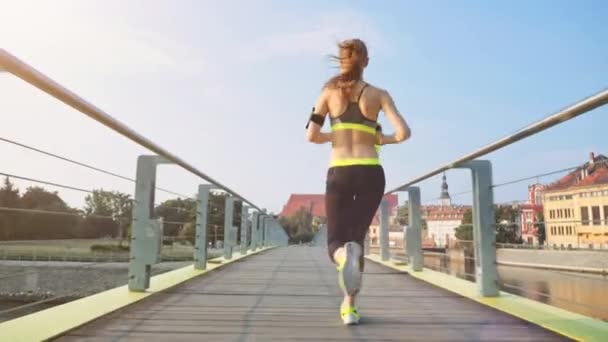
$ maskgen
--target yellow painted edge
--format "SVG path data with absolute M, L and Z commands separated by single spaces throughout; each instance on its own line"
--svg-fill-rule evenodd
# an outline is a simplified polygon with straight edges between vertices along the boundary
M 549 330 L 578 341 L 608 341 L 608 323 L 603 321 L 572 312 L 522 297 L 501 291 L 499 297 L 488 298 L 480 297 L 478 293 L 476 284 L 450 275 L 425 268 L 422 272 L 413 272 L 409 266 L 397 265 L 395 261 L 382 261 L 378 255 L 366 255 L 367 259 L 399 271 L 406 272 L 413 277 L 427 282 L 475 301 L 542 327 Z
M 162 291 L 198 276 L 243 258 L 273 248 L 269 247 L 242 255 L 238 252 L 234 254 L 232 259 L 226 260 L 222 257 L 209 260 L 206 270 L 198 270 L 192 265 L 157 275 L 151 278 L 150 287 L 146 292 L 130 292 L 127 285 L 121 286 L 80 299 L 37 312 L 8 321 L 0 323 L 0 341 L 22 342 L 41 341 L 51 339 L 100 317 L 139 301 L 149 296 Z

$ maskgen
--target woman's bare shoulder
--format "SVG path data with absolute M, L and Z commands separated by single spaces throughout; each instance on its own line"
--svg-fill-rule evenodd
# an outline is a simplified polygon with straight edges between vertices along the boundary
M 372 92 L 375 94 L 380 95 L 388 94 L 388 91 L 385 89 L 369 83 L 367 83 L 367 88 Z

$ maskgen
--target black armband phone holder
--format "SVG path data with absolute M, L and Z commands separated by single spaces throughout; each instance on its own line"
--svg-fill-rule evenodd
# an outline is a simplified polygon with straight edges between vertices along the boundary
M 306 123 L 306 128 L 308 128 L 311 121 L 318 124 L 318 125 L 322 127 L 324 123 L 325 119 L 325 117 L 321 115 L 317 114 L 314 113 L 315 108 L 313 106 L 312 112 L 310 116 L 307 125 Z

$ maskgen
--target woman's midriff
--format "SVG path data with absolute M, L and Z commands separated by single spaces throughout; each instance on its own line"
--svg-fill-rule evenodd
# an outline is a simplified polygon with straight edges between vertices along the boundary
M 334 131 L 332 141 L 332 151 L 331 156 L 332 160 L 331 165 L 336 166 L 363 165 L 379 165 L 378 154 L 375 147 L 375 136 L 369 133 L 356 131 Z

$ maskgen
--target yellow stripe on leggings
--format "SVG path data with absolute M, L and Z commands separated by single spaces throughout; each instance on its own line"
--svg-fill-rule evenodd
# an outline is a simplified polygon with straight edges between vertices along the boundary
M 379 158 L 343 158 L 339 159 L 336 159 L 332 160 L 330 166 L 333 167 L 349 166 L 360 165 L 381 165 L 380 160 Z

